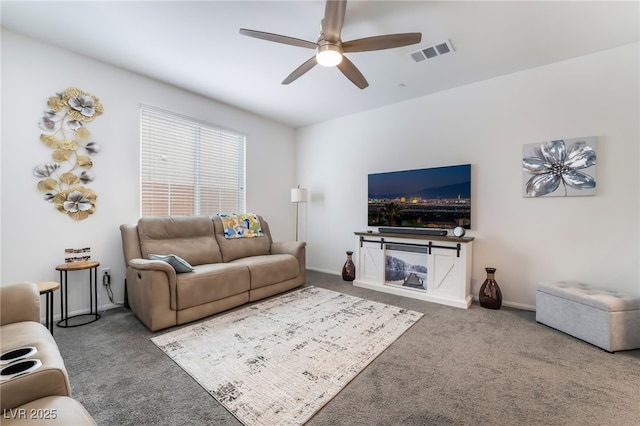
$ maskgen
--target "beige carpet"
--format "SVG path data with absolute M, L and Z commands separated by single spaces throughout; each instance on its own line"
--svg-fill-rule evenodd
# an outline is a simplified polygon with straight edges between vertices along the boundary
M 316 287 L 306 287 L 220 316 L 155 337 L 150 339 L 245 425 L 295 425 L 304 423 L 329 401 L 365 367 L 422 317 L 420 313 Z

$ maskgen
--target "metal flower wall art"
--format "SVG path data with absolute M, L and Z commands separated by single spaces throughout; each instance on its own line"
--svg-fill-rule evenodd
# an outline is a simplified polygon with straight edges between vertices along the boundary
M 76 220 L 83 220 L 95 212 L 97 194 L 85 186 L 93 181 L 95 177 L 91 170 L 93 166 L 92 156 L 98 153 L 100 149 L 99 145 L 89 140 L 91 132 L 84 126 L 103 113 L 103 107 L 98 98 L 77 88 L 72 87 L 49 98 L 47 104 L 48 108 L 39 122 L 39 126 L 45 133 L 40 134 L 40 140 L 54 151 L 51 156 L 52 161 L 36 166 L 33 171 L 34 175 L 41 179 L 36 186 L 44 193 L 45 201 L 52 202 L 59 211 Z
M 557 140 L 540 143 L 524 145 L 523 154 L 523 189 L 525 197 L 594 195 L 596 188 L 596 137 L 585 137 L 575 139 Z

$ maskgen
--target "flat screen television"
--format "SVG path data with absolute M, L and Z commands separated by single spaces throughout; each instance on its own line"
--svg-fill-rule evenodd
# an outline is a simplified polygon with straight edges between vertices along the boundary
M 471 164 L 368 174 L 368 227 L 396 227 L 450 229 L 459 226 L 471 229 Z

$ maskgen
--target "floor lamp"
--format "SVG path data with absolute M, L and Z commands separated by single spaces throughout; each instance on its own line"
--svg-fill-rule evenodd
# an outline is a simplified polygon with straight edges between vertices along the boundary
M 295 240 L 298 241 L 298 207 L 299 203 L 303 203 L 307 201 L 307 189 L 302 187 L 301 189 L 299 185 L 297 188 L 291 188 L 291 202 L 296 204 L 296 219 Z

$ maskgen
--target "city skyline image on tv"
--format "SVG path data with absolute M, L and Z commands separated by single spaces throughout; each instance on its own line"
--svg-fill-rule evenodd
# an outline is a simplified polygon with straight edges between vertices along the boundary
M 471 164 L 368 174 L 368 226 L 412 227 L 449 229 L 458 226 L 470 229 L 471 225 Z

